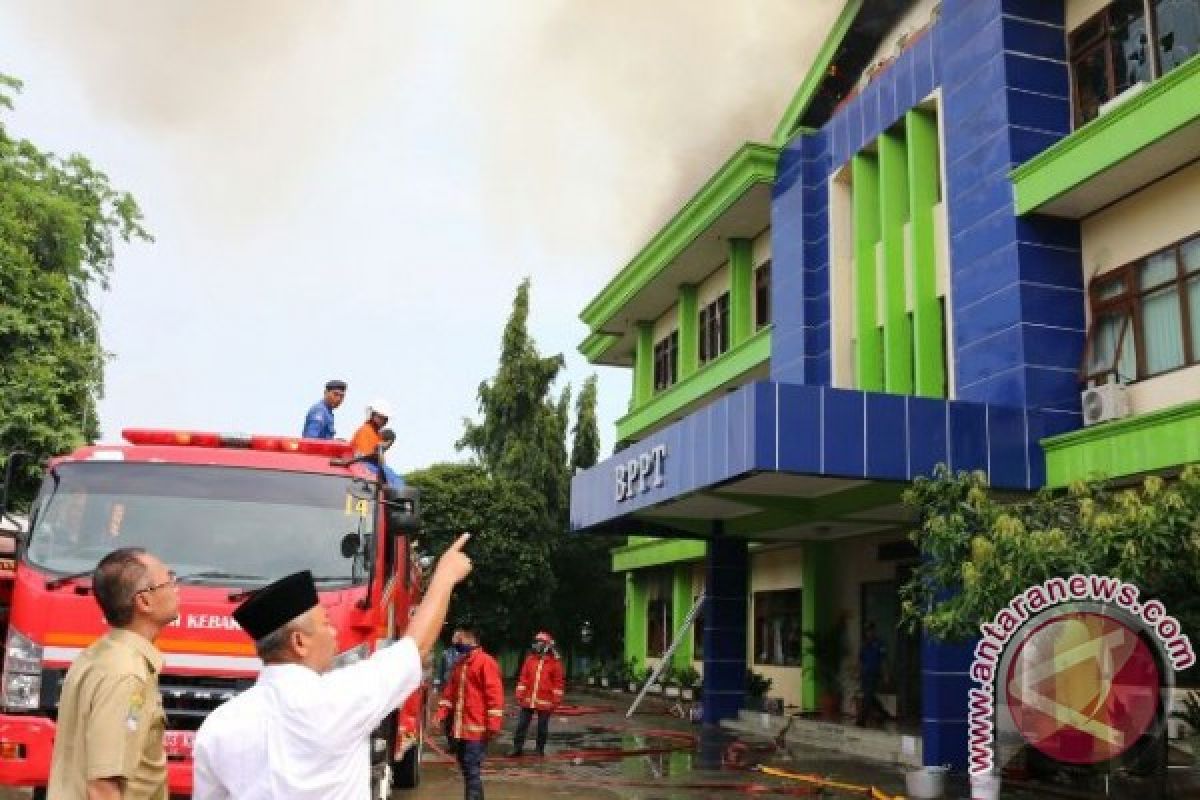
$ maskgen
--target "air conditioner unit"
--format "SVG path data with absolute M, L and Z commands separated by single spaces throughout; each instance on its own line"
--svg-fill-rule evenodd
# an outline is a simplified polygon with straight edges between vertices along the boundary
M 1081 401 L 1084 425 L 1088 426 L 1112 420 L 1124 418 L 1130 414 L 1130 406 L 1126 388 L 1122 384 L 1111 382 L 1084 390 L 1081 394 Z
M 1149 87 L 1150 83 L 1143 80 L 1132 84 L 1123 91 L 1098 107 L 1098 116 L 1101 116 L 1124 104 L 1136 96 Z

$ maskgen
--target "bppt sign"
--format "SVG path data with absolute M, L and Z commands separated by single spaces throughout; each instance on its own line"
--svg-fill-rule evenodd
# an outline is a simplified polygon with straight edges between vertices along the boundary
M 645 452 L 615 467 L 615 498 L 617 502 L 624 502 L 650 490 L 663 487 L 665 483 L 665 468 L 667 456 L 667 448 L 665 444 L 660 444 Z

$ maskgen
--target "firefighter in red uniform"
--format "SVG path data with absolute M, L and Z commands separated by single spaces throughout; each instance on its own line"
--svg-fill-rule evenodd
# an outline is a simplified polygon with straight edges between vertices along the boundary
M 499 734 L 503 724 L 504 693 L 500 669 L 495 659 L 480 648 L 475 630 L 462 628 L 455 647 L 460 654 L 442 691 L 437 718 L 444 726 L 464 779 L 466 800 L 483 800 L 484 796 L 481 775 L 488 740 Z
M 538 724 L 536 738 L 536 751 L 539 756 L 545 756 L 549 720 L 552 713 L 562 702 L 564 687 L 564 677 L 562 663 L 554 647 L 554 640 L 548 632 L 539 632 L 536 636 L 530 653 L 523 663 L 516 688 L 516 695 L 520 711 L 519 721 L 514 735 L 514 747 L 511 756 L 522 756 L 527 731 L 534 713 L 538 714 Z

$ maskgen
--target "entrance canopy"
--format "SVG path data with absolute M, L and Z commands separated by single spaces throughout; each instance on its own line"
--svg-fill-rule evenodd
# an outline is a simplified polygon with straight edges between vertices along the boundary
M 571 492 L 571 524 L 574 531 L 606 534 L 696 538 L 732 536 L 762 541 L 842 538 L 904 526 L 908 518 L 899 498 L 905 485 L 919 475 L 930 475 L 937 464 L 945 463 L 953 470 L 985 470 L 996 489 L 1029 490 L 1043 485 L 1046 465 L 1038 440 L 1051 430 L 1045 412 L 1029 409 L 762 381 L 744 385 L 573 478 Z

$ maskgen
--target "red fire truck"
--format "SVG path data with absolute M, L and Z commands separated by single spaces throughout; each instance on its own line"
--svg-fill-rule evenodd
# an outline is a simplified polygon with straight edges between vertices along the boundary
M 172 794 L 190 795 L 192 784 L 191 744 L 196 730 L 210 711 L 253 683 L 260 666 L 252 643 L 231 618 L 232 609 L 250 591 L 293 571 L 311 569 L 322 600 L 339 632 L 339 666 L 353 662 L 402 635 L 420 591 L 421 571 L 413 540 L 420 522 L 416 490 L 386 486 L 373 464 L 354 459 L 344 442 L 165 430 L 125 430 L 125 444 L 87 446 L 51 462 L 29 516 L 27 532 L 16 534 L 15 556 L 0 554 L 0 600 L 7 599 L 4 659 L 0 687 L 0 785 L 44 787 L 48 778 L 61 685 L 72 659 L 107 629 L 91 593 L 90 571 L 102 556 L 120 546 L 143 546 L 178 573 L 181 617 L 156 642 L 166 661 L 159 683 L 167 720 L 168 783 Z M 411 787 L 418 783 L 425 703 L 425 690 L 416 693 L 372 735 L 372 797 L 386 797 L 392 786 Z

